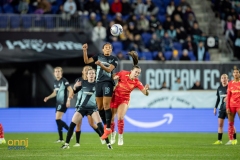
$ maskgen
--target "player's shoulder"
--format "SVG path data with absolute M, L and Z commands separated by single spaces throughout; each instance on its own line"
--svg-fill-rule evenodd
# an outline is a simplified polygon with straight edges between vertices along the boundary
M 65 85 L 69 85 L 69 83 L 67 79 L 63 77 L 62 78 L 61 80 L 64 82 Z

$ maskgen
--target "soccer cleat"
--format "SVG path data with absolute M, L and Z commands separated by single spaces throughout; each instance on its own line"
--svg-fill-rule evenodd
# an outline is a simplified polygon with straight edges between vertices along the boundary
M 218 140 L 214 143 L 212 144 L 217 145 L 223 144 L 222 143 L 222 141 Z
M 118 145 L 123 145 L 123 134 L 118 134 Z
M 237 143 L 237 139 L 233 140 L 235 141 L 235 146 Z
M 69 147 L 70 149 L 69 144 L 65 143 L 66 144 L 62 145 L 61 149 L 69 149 Z
M 6 142 L 6 140 L 4 138 L 0 138 L 0 144 L 5 144 Z
M 235 140 L 230 140 L 224 145 L 235 145 Z
M 81 145 L 79 143 L 75 143 L 77 144 L 73 145 L 73 147 L 79 147 Z
M 114 144 L 115 143 L 116 131 L 115 131 L 111 133 L 111 144 Z
M 106 141 L 101 139 L 101 136 L 100 138 L 101 144 L 106 144 Z
M 108 149 L 113 149 L 113 148 L 110 143 L 108 144 L 107 145 Z
M 56 141 L 54 142 L 56 143 L 64 143 L 64 140 L 58 140 Z
M 101 137 L 102 140 L 107 139 L 105 138 L 109 138 L 108 137 L 112 132 L 110 128 L 110 130 L 106 129 L 105 128 L 104 133 Z

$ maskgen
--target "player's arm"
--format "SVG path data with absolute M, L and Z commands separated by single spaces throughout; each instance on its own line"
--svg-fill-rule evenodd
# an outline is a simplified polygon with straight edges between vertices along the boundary
M 100 62 L 101 61 L 96 61 L 95 64 L 99 66 L 104 70 L 109 73 L 113 71 L 115 68 L 115 66 L 111 64 L 107 67 Z
M 75 94 L 81 90 L 82 86 L 81 85 L 81 81 L 79 81 L 79 78 L 74 85 L 73 88 L 74 95 Z
M 57 93 L 56 94 L 56 90 L 52 90 L 54 91 L 48 96 L 44 98 L 44 102 L 46 102 L 50 99 L 56 97 Z
M 149 85 L 147 83 L 145 86 L 141 91 L 144 95 L 148 96 L 149 94 Z
M 87 52 L 88 46 L 89 45 L 85 44 L 82 46 L 83 51 L 84 63 L 87 64 L 94 62 L 94 60 L 91 56 L 91 58 L 88 58 Z
M 229 115 L 230 111 L 230 109 L 229 111 L 230 107 L 230 102 L 231 96 L 230 85 L 231 87 L 230 83 L 228 84 L 227 95 L 226 107 L 226 111 Z
M 96 61 L 95 64 L 98 65 L 104 70 L 109 73 L 110 73 L 117 67 L 118 61 L 116 57 L 114 57 L 114 58 L 108 67 L 107 67 L 99 61 Z
M 217 98 L 214 109 L 214 115 L 216 115 L 216 111 L 218 107 L 220 101 L 220 97 L 218 91 L 217 92 Z

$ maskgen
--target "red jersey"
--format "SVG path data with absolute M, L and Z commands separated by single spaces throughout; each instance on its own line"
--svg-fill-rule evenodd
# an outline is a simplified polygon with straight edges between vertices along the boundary
M 240 82 L 238 82 L 230 81 L 228 84 L 227 95 L 227 99 L 226 108 L 235 107 L 240 107 Z
M 124 71 L 121 71 L 115 74 L 120 77 L 119 78 L 118 83 L 114 91 L 114 95 L 118 97 L 120 97 L 126 99 L 130 99 L 130 94 L 134 88 L 138 88 L 139 90 L 143 90 L 144 88 L 143 84 L 138 80 L 140 79 L 134 79 L 132 80 L 128 77 L 130 76 L 130 72 L 128 71 L 122 70 Z

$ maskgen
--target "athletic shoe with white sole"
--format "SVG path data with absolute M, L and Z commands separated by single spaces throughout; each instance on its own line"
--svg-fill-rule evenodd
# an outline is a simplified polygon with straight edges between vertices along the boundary
M 75 143 L 77 144 L 73 145 L 73 147 L 79 147 L 81 145 L 79 143 Z
M 6 140 L 4 138 L 0 138 L 0 144 L 5 144 L 6 142 Z
M 107 145 L 108 149 L 113 149 L 113 148 L 110 143 L 108 144 Z
M 222 141 L 218 140 L 214 143 L 212 144 L 217 145 L 223 144 L 222 143 Z
M 66 144 L 62 145 L 61 149 L 69 149 L 69 147 L 70 149 L 69 144 L 65 143 Z
M 56 141 L 54 142 L 56 143 L 64 143 L 64 140 L 58 140 Z
M 116 131 L 115 131 L 111 133 L 111 144 L 114 144 L 115 143 Z
M 118 134 L 118 145 L 123 145 L 123 134 Z
M 100 138 L 101 144 L 106 144 L 106 141 L 101 139 L 101 136 Z

